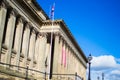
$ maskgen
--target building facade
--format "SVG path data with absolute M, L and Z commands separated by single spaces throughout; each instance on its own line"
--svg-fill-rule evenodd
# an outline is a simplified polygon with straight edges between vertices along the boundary
M 44 80 L 48 79 L 55 80 L 82 80 L 80 79 L 86 80 L 86 77 L 87 59 L 77 43 L 63 20 L 59 20 L 51 21 L 40 6 L 38 4 L 35 0 L 0 0 L 0 79 L 11 80 L 22 80 L 26 79 L 35 80 Z

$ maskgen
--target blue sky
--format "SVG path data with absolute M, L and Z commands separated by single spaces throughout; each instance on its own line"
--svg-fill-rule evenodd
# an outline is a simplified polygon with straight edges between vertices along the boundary
M 115 72 L 119 73 L 119 77 L 118 77 L 120 80 L 120 68 L 117 67 L 120 65 L 120 0 L 36 0 L 38 1 L 40 5 L 46 13 L 47 14 L 49 15 L 50 7 L 55 1 L 55 19 L 63 19 L 68 27 L 72 33 L 74 37 L 82 49 L 86 56 L 88 56 L 90 52 L 92 54 L 94 58 L 93 61 L 94 63 L 94 60 L 99 61 L 100 61 L 102 57 L 104 61 L 104 57 L 106 58 L 110 58 L 110 60 L 108 61 L 111 61 L 116 62 L 112 65 L 117 65 L 116 68 L 110 68 L 111 74 L 107 75 L 110 76 Z M 100 71 L 106 72 L 106 75 L 108 71 L 106 71 L 102 68 L 101 70 L 102 65 L 99 65 L 93 64 L 93 72 L 96 72 L 100 74 Z M 96 71 L 95 69 L 99 67 L 100 69 L 98 72 L 98 68 Z M 105 61 L 108 63 L 110 63 L 109 62 Z M 105 65 L 104 68 L 106 68 Z M 97 66 L 96 68 L 94 67 Z M 111 67 L 110 65 L 109 67 Z M 117 78 L 115 79 L 117 80 Z M 97 57 L 97 60 L 96 59 Z

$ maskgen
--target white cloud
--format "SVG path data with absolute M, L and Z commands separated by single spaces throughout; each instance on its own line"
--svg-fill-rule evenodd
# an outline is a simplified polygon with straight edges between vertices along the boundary
M 109 78 L 112 80 L 120 80 L 120 70 L 118 69 L 111 71 L 109 75 Z
M 116 68 L 117 66 L 117 64 L 114 57 L 110 55 L 102 55 L 104 56 L 93 57 L 92 64 L 92 68 L 96 70 L 100 70 L 108 68 L 106 69 L 110 68 L 108 69 L 112 68 Z
M 120 70 L 115 70 L 111 71 L 111 75 L 112 74 L 120 75 Z
M 100 78 L 100 80 L 102 79 L 102 73 L 106 74 L 105 75 L 104 80 L 120 80 L 120 65 L 119 61 L 118 63 L 119 59 L 116 59 L 114 56 L 110 55 L 103 55 L 101 56 L 96 57 L 94 55 L 93 58 L 91 62 L 92 62 L 91 65 L 92 68 L 91 73 L 91 80 L 97 80 L 98 75 Z

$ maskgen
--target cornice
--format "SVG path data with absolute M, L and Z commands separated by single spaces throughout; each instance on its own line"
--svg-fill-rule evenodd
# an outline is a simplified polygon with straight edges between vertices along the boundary
M 42 18 L 32 9 L 27 1 L 28 0 L 9 0 L 6 2 L 8 2 L 10 6 L 16 8 L 14 9 L 18 10 L 19 13 L 26 18 L 28 18 L 25 20 L 31 21 L 33 23 L 35 23 L 33 24 L 37 26 L 37 28 L 41 28 L 40 27 L 42 24 Z
M 40 11 L 43 15 L 44 13 L 44 15 L 48 21 L 49 18 L 45 12 L 41 7 L 36 1 L 37 0 L 31 0 L 31 1 L 34 5 L 38 11 Z

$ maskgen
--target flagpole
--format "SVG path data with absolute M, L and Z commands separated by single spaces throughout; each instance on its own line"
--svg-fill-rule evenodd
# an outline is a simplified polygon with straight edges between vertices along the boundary
M 52 25 L 51 29 L 52 27 L 51 31 L 51 35 L 50 46 L 50 52 L 49 65 L 49 71 L 48 76 L 48 80 L 50 80 L 50 76 L 51 64 L 51 59 L 52 51 L 52 47 L 53 41 L 52 43 L 53 37 L 53 28 L 54 16 L 54 11 L 55 3 L 54 3 L 52 7 L 53 11 L 53 12 L 52 12 L 50 17 L 52 17 Z

